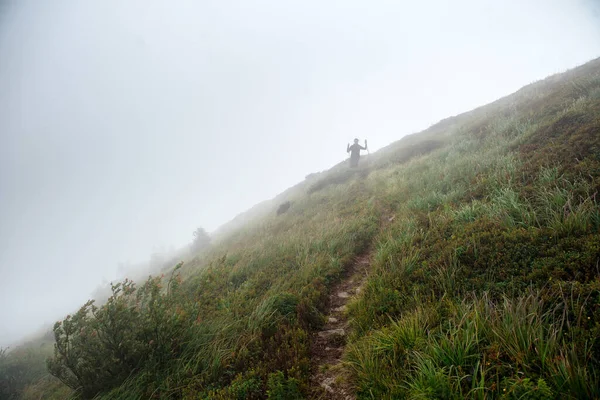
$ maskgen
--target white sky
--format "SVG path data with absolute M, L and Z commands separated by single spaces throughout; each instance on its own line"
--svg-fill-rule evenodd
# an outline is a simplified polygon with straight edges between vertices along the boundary
M 198 225 L 211 230 L 260 201 L 272 197 L 314 172 L 325 169 L 345 158 L 345 147 L 354 137 L 367 138 L 373 150 L 438 121 L 509 94 L 524 85 L 600 56 L 600 14 L 597 0 L 336 1 L 114 0 L 0 0 L 0 345 L 5 345 L 77 308 L 103 279 L 115 279 L 119 262 L 146 260 L 156 247 L 185 245 Z

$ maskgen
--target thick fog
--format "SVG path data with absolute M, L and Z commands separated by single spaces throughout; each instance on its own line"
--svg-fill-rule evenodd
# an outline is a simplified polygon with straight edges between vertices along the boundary
M 268 199 L 315 171 L 326 169 L 346 157 L 346 144 L 354 138 L 368 139 L 372 151 L 448 116 L 463 112 L 517 90 L 521 86 L 600 56 L 600 17 L 596 0 L 340 1 L 108 0 L 0 1 L 0 345 L 6 345 L 77 308 L 103 280 L 119 278 L 118 263 L 146 261 L 156 249 L 185 246 L 199 225 L 210 231 L 261 200 Z

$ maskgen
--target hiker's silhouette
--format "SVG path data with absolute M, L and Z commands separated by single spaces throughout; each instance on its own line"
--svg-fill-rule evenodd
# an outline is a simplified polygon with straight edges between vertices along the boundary
M 366 150 L 367 148 L 367 142 L 365 139 L 365 145 L 364 147 L 358 144 L 359 140 L 360 139 L 354 139 L 354 144 L 352 145 L 348 144 L 347 147 L 347 152 L 351 152 L 350 159 L 350 167 L 354 168 L 358 166 L 358 164 L 360 157 L 360 151 L 362 150 Z

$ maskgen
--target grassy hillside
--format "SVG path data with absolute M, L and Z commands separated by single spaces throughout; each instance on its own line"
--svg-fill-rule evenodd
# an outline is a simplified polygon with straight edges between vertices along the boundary
M 600 62 L 600 58 L 583 66 L 525 87 L 512 95 L 462 115 L 444 120 L 423 132 L 409 136 L 362 160 L 359 170 L 349 170 L 345 163 L 310 177 L 280 199 L 264 205 L 235 229 L 224 230 L 221 239 L 207 252 L 177 267 L 173 272 L 138 285 L 128 281 L 114 287 L 114 294 L 104 306 L 87 305 L 55 326 L 56 350 L 49 369 L 82 398 L 295 399 L 320 396 L 317 390 L 309 387 L 311 334 L 322 326 L 330 289 L 359 255 L 369 254 L 372 261 L 366 285 L 347 310 L 352 330 L 345 349 L 345 375 L 359 398 L 483 398 L 600 398 L 600 194 Z M 275 213 L 279 200 L 292 202 L 289 211 L 279 216 Z
M 439 134 L 449 136 L 447 144 L 427 156 L 371 173 L 368 180 L 396 219 L 376 236 L 377 247 L 369 283 L 350 311 L 354 332 L 346 357 L 360 398 L 600 398 L 599 372 L 600 350 L 600 207 L 600 63 L 598 59 L 582 67 L 528 87 L 507 98 L 447 122 L 449 131 L 439 130 Z

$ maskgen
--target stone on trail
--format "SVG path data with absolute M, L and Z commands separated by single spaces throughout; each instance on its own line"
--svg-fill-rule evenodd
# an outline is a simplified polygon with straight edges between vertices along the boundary
M 318 332 L 318 334 L 320 337 L 327 338 L 335 335 L 338 336 L 345 336 L 345 330 L 342 328 L 337 328 L 339 329 L 334 329 L 323 331 Z
M 321 385 L 327 392 L 331 393 L 335 393 L 335 392 L 331 386 L 334 382 L 334 378 L 326 378 L 321 383 Z

